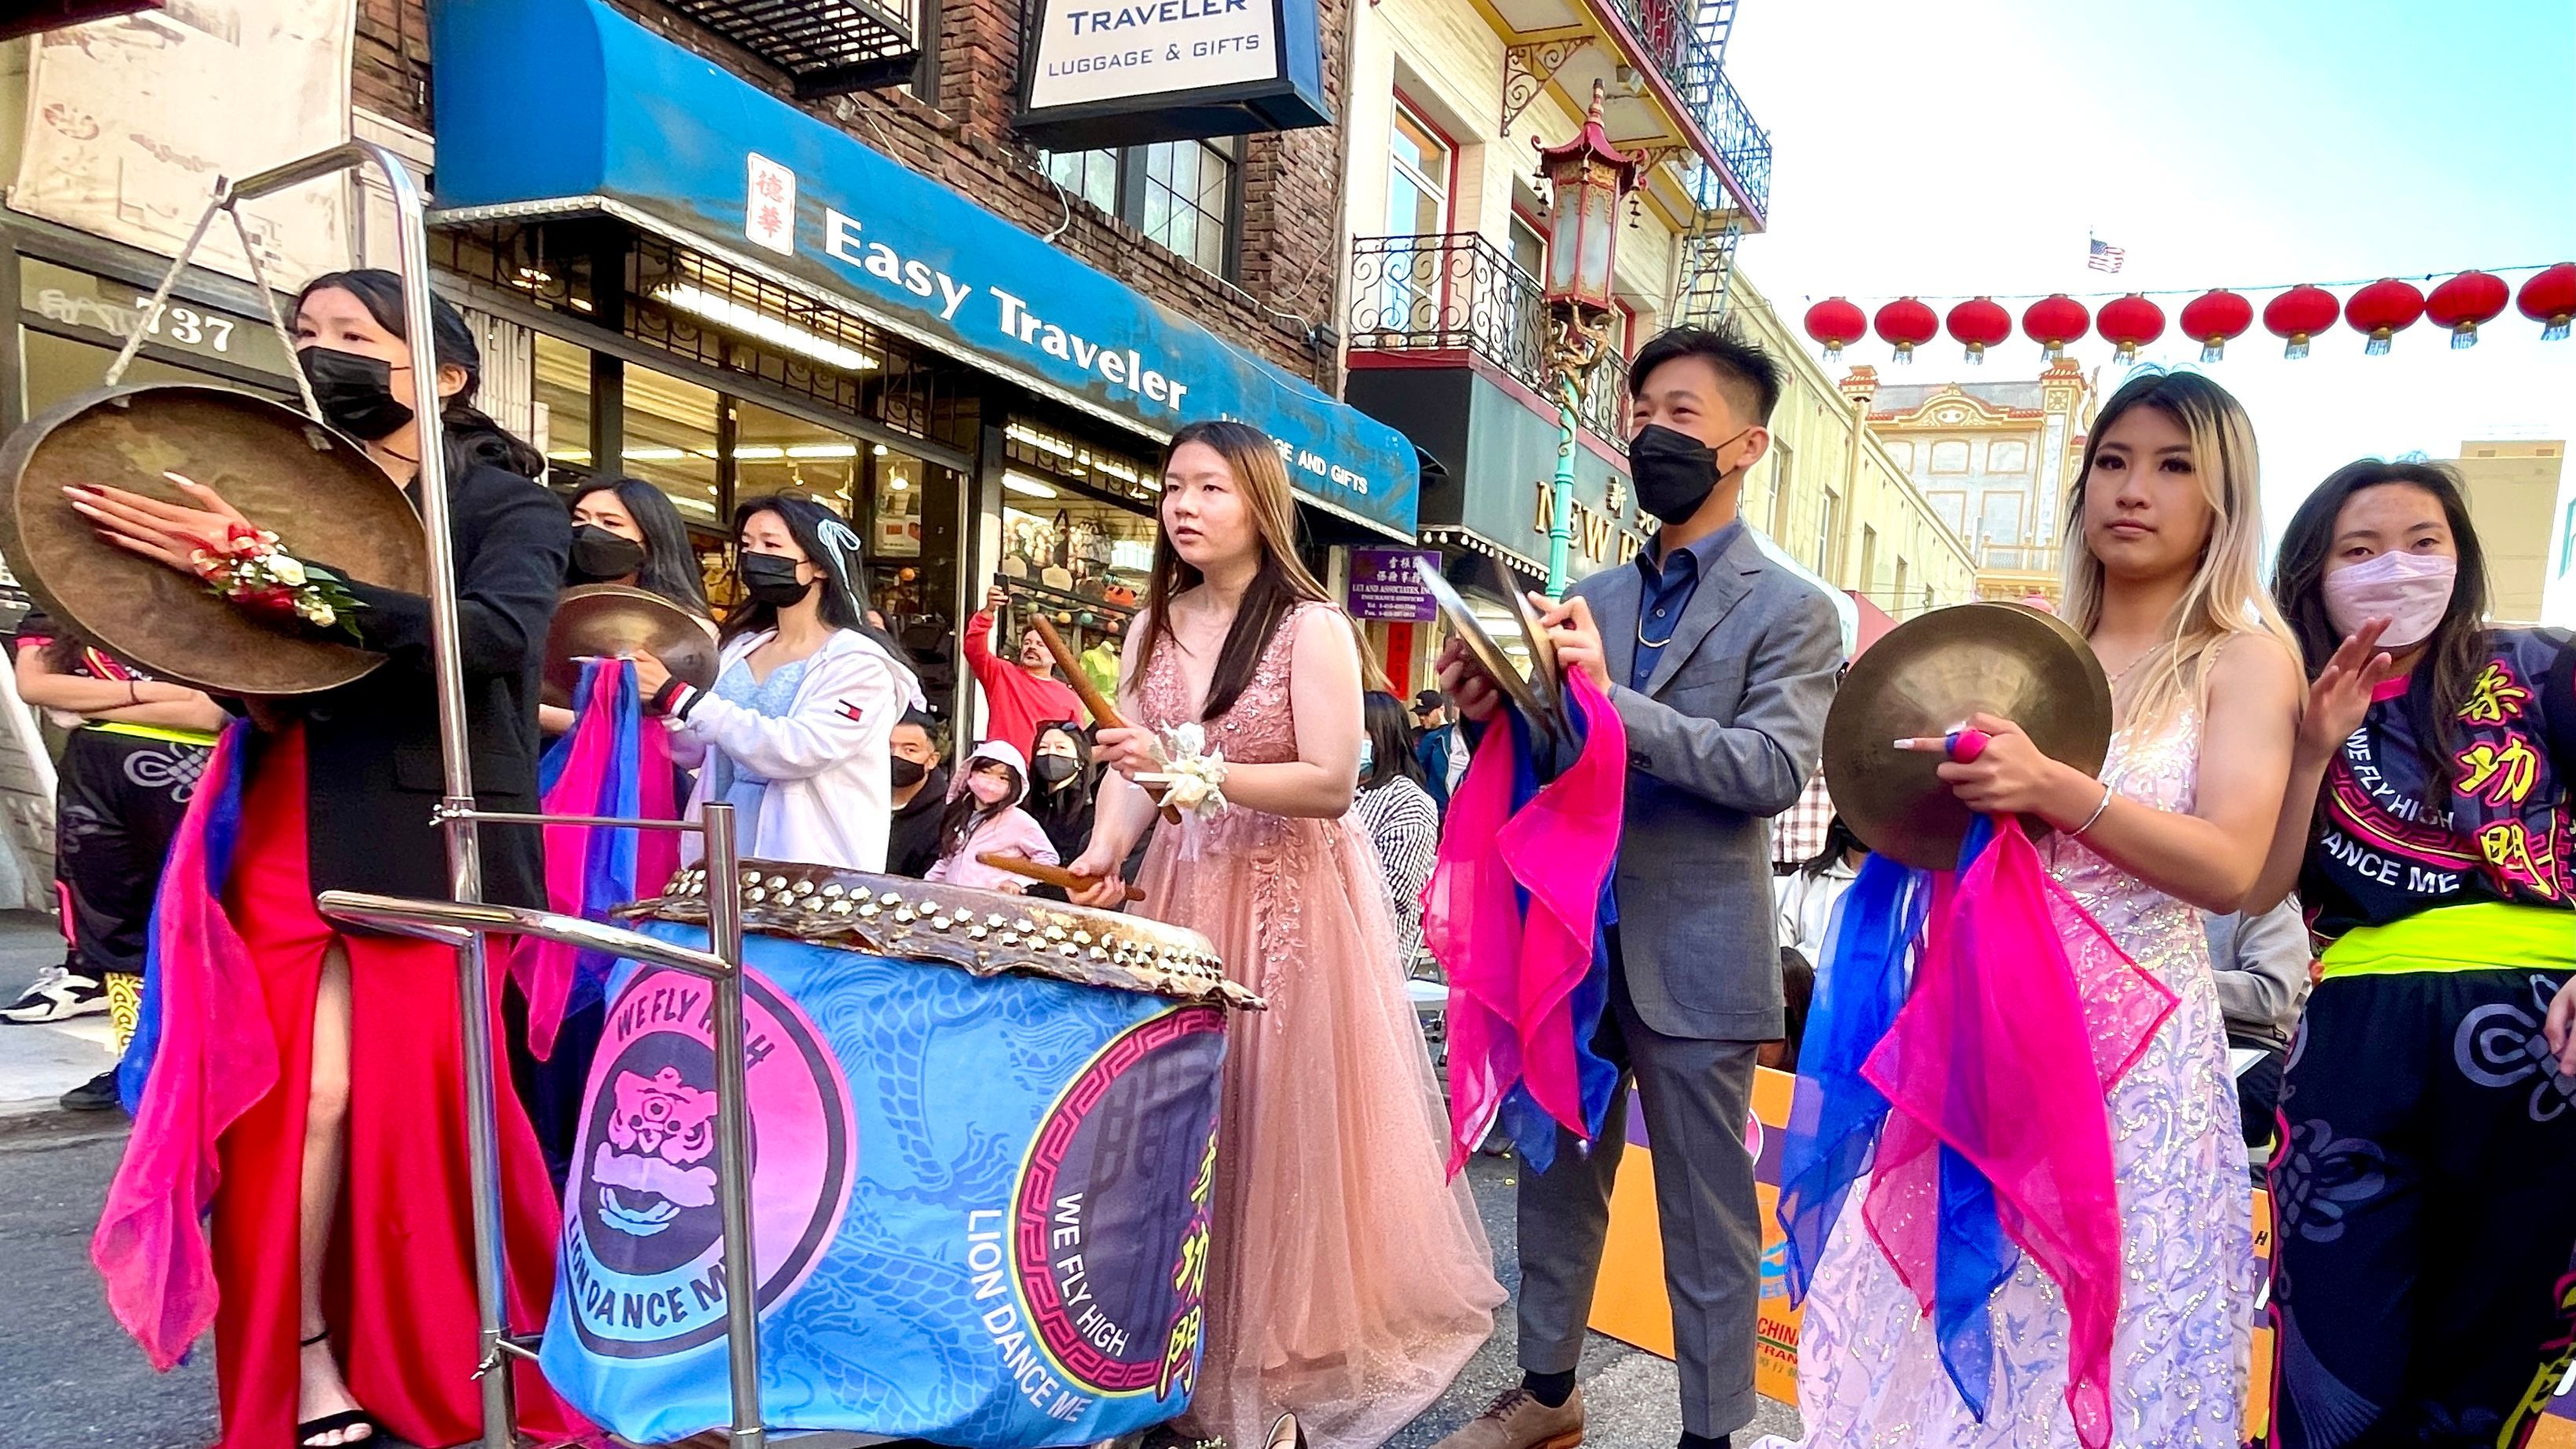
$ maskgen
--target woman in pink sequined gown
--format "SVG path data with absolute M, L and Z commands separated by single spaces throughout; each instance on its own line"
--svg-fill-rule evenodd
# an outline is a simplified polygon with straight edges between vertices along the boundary
M 1236 978 L 1267 998 L 1269 1011 L 1239 1015 L 1229 1027 L 1205 1360 L 1183 1432 L 1258 1449 L 1279 1413 L 1294 1413 L 1317 1449 L 1373 1449 L 1434 1401 L 1489 1333 L 1503 1295 L 1466 1184 L 1445 1181 L 1443 1119 L 1425 1045 L 1394 963 L 1393 926 L 1370 841 L 1342 818 L 1352 798 L 1362 726 L 1360 667 L 1350 626 L 1293 553 L 1293 505 L 1284 468 L 1269 438 L 1239 423 L 1185 427 L 1166 458 L 1159 536 L 1146 607 L 1131 632 L 1120 702 L 1137 729 L 1103 729 L 1098 753 L 1127 778 L 1104 790 L 1092 843 L 1072 868 L 1109 882 L 1084 903 L 1105 904 L 1120 862 L 1156 814 L 1133 775 L 1155 773 L 1162 732 L 1195 720 L 1226 763 L 1224 811 L 1158 827 L 1140 879 L 1143 913 L 1206 934 Z
M 2120 389 L 2099 414 L 2070 505 L 2065 618 L 2083 632 L 2113 680 L 2117 729 L 2098 777 L 2043 757 L 2008 723 L 1978 762 L 1940 767 L 1961 799 L 1977 810 L 2039 817 L 2057 832 L 2044 848 L 2053 873 L 2127 954 L 2174 992 L 2177 1004 L 2107 1101 L 2122 1228 L 2123 1273 L 2111 1359 L 2109 1443 L 2123 1449 L 2233 1449 L 2241 1440 L 2256 1283 L 2247 1161 L 2200 911 L 2234 912 L 2258 875 L 2273 801 L 2283 795 L 2303 687 L 2294 644 L 2259 583 L 2259 501 L 2252 426 L 2230 394 L 2197 374 L 2142 374 Z M 1866 1183 L 1854 1187 L 1835 1224 L 1805 1308 L 1797 1350 L 1804 1449 L 2071 1449 L 2080 1442 L 2066 1402 L 2069 1321 L 2062 1293 L 2026 1256 L 1991 1301 L 1991 1398 L 1980 1421 L 1944 1372 L 1932 1328 L 1863 1223 Z

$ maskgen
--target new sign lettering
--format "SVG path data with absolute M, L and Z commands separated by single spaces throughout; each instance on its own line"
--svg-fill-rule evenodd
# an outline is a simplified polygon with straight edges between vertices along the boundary
M 611 211 L 706 251 L 785 277 L 936 350 L 966 356 L 1035 390 L 1160 438 L 1195 419 L 1232 418 L 1260 427 L 1276 440 L 1301 496 L 1409 542 L 1418 491 L 1415 452 L 1403 436 L 892 159 L 636 25 L 595 0 L 450 0 L 433 8 L 441 150 L 438 180 L 443 219 Z M 1150 8 L 1223 5 L 1227 0 L 1158 0 Z

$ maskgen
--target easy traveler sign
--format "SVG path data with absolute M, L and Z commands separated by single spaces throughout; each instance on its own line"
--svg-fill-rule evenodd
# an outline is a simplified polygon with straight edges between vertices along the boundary
M 1323 101 L 1316 0 L 1038 0 L 1034 42 L 1026 57 L 1018 128 L 1056 150 L 1317 126 L 1331 121 Z
M 1418 484 L 1413 446 L 1400 434 L 892 159 L 589 0 L 448 0 L 432 9 L 440 140 L 437 195 L 442 221 L 607 212 L 783 280 L 942 351 L 963 354 L 1033 389 L 1161 438 L 1192 420 L 1232 417 L 1274 437 L 1302 497 L 1404 540 L 1413 535 Z

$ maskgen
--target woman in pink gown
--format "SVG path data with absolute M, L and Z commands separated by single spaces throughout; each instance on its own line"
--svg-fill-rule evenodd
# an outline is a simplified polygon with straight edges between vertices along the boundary
M 1284 468 L 1269 438 L 1242 424 L 1215 422 L 1183 428 L 1167 456 L 1158 543 L 1146 607 L 1132 630 L 1120 702 L 1137 729 L 1103 729 L 1098 752 L 1128 779 L 1103 791 L 1096 832 L 1074 869 L 1107 882 L 1084 902 L 1106 903 L 1127 850 L 1155 820 L 1154 804 L 1133 777 L 1158 773 L 1173 729 L 1196 721 L 1224 762 L 1225 809 L 1159 828 L 1141 875 L 1142 912 L 1208 936 L 1234 976 L 1270 1004 L 1231 1023 L 1223 1096 L 1205 1360 L 1184 1431 L 1256 1449 L 1279 1414 L 1294 1413 L 1316 1449 L 1373 1449 L 1433 1402 L 1489 1333 L 1503 1294 L 1465 1184 L 1445 1181 L 1442 1116 L 1428 1056 L 1394 962 L 1393 927 L 1372 845 L 1346 821 L 1363 730 L 1360 670 L 1352 629 L 1293 553 L 1293 505 Z

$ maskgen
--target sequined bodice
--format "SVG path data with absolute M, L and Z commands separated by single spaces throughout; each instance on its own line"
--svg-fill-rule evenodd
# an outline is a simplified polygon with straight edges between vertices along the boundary
M 2166 978 L 2166 984 L 2180 992 L 2189 984 L 2177 974 L 2202 977 L 2201 986 L 2214 996 L 2203 956 L 2192 961 L 2195 971 L 2175 973 L 2160 947 L 2181 947 L 2202 936 L 2197 914 L 2189 905 L 2151 887 L 2077 842 L 2056 837 L 2050 857 L 2051 871 L 2130 954 Z M 2169 813 L 2188 814 L 2194 810 L 2203 715 L 2196 705 L 2180 709 L 2161 726 L 2145 729 L 2124 726 L 2114 734 L 2100 778 L 2121 796 Z
M 1207 722 L 1210 749 L 1221 749 L 1229 762 L 1280 763 L 1297 758 L 1293 710 L 1290 697 L 1290 671 L 1294 634 L 1307 610 L 1330 606 L 1311 603 L 1297 606 L 1283 617 L 1260 657 L 1253 677 L 1221 719 Z M 1142 724 L 1159 732 L 1196 717 L 1190 687 L 1182 665 L 1182 650 L 1168 639 L 1156 649 L 1137 690 Z

